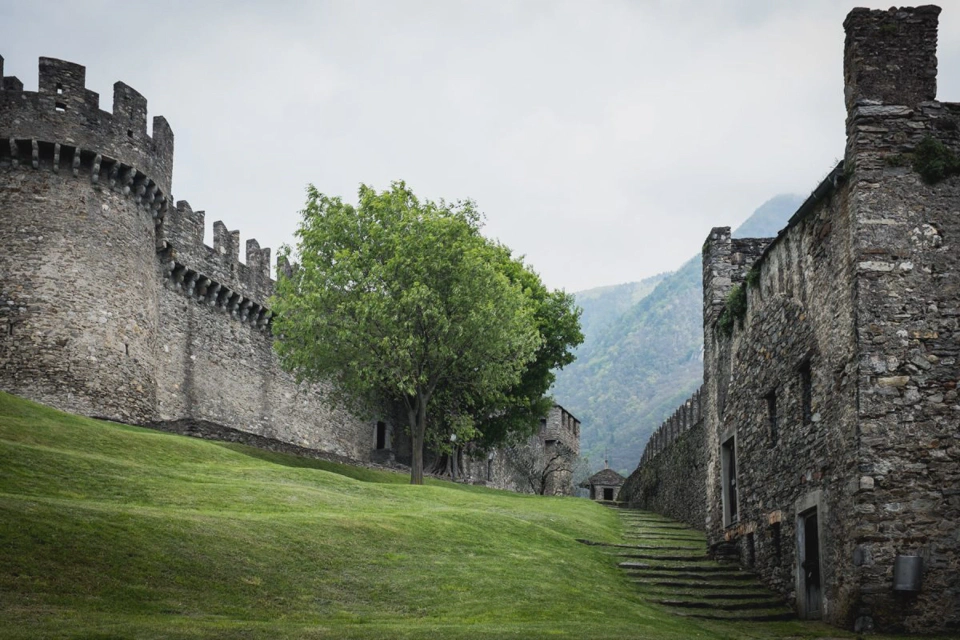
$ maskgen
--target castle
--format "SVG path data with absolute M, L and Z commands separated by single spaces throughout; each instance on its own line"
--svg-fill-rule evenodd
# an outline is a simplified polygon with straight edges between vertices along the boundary
M 53 58 L 40 58 L 38 92 L 25 91 L 18 77 L 4 77 L 0 60 L 0 244 L 0 389 L 79 414 L 209 437 L 223 437 L 305 453 L 322 452 L 360 462 L 383 461 L 385 450 L 402 452 L 409 444 L 397 422 L 372 410 L 360 417 L 333 402 L 323 386 L 300 384 L 280 367 L 272 347 L 270 299 L 275 287 L 270 275 L 271 252 L 253 240 L 246 241 L 244 262 L 240 261 L 239 233 L 215 221 L 212 248 L 204 244 L 205 213 L 171 197 L 174 134 L 164 117 L 153 117 L 152 136 L 147 133 L 147 99 L 122 82 L 115 83 L 112 113 L 100 109 L 98 94 L 85 88 L 85 67 Z M 510 468 L 499 459 L 467 462 L 467 479 L 504 488 L 514 487 Z M 548 446 L 548 437 L 533 438 L 531 446 Z
M 960 403 L 960 261 L 955 243 L 960 237 L 960 105 L 936 100 L 938 6 L 881 10 L 853 9 L 845 20 L 844 89 L 847 141 L 843 161 L 829 173 L 776 238 L 732 240 L 729 227 L 714 228 L 703 249 L 704 385 L 655 433 L 620 496 L 631 503 L 678 517 L 706 531 L 712 554 L 733 556 L 796 606 L 799 614 L 856 630 L 946 631 L 960 629 Z

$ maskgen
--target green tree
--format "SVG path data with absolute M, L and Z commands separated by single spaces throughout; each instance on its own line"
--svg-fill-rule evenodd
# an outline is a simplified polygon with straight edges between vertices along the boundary
M 519 285 L 527 299 L 541 340 L 533 359 L 525 366 L 519 380 L 501 393 L 478 399 L 440 390 L 438 405 L 443 408 L 440 416 L 444 424 L 432 431 L 429 446 L 441 455 L 435 463 L 434 472 L 451 474 L 456 479 L 460 457 L 468 451 L 473 455 L 484 454 L 499 446 L 523 447 L 539 427 L 540 421 L 551 409 L 554 401 L 548 393 L 555 379 L 554 370 L 562 368 L 575 360 L 571 350 L 583 341 L 579 320 L 581 311 L 575 304 L 573 296 L 560 290 L 549 290 L 534 271 L 519 257 L 514 257 L 508 248 L 500 246 L 499 267 L 512 283 Z
M 472 202 L 421 202 L 403 182 L 395 182 L 389 190 L 378 193 L 369 186 L 360 186 L 357 208 L 310 186 L 297 237 L 298 267 L 279 276 L 273 305 L 275 343 L 282 365 L 303 380 L 332 381 L 342 397 L 398 401 L 406 411 L 412 442 L 411 484 L 423 483 L 423 446 L 430 426 L 444 421 L 427 421 L 434 410 L 447 411 L 437 400 L 454 397 L 469 407 L 493 404 L 518 382 L 542 343 L 532 307 L 521 286 L 502 270 L 503 249 L 480 235 L 480 217 Z M 466 436 L 472 431 L 462 415 L 453 420 Z
M 580 321 L 581 310 L 576 306 L 573 296 L 561 290 L 549 290 L 542 282 L 539 276 L 519 259 L 512 257 L 508 249 L 502 248 L 501 269 L 512 282 L 519 285 L 528 299 L 541 340 L 534 357 L 523 370 L 520 379 L 490 405 L 474 409 L 474 415 L 479 416 L 475 441 L 482 450 L 488 450 L 510 440 L 516 442 L 529 436 L 538 428 L 540 419 L 547 414 L 554 402 L 548 393 L 555 380 L 554 371 L 572 363 L 575 357 L 571 350 L 583 342 Z

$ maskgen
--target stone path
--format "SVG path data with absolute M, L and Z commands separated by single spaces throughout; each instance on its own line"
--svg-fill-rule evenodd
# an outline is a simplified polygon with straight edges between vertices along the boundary
M 706 542 L 704 534 L 678 522 L 651 512 L 622 508 L 616 508 L 625 526 L 625 543 L 609 544 L 580 541 L 587 544 L 604 546 L 619 562 L 619 566 L 628 576 L 644 599 L 661 604 L 677 615 L 702 618 L 738 621 L 769 621 L 794 619 L 796 615 L 780 598 L 761 584 L 755 575 L 731 564 L 718 563 L 706 556 Z

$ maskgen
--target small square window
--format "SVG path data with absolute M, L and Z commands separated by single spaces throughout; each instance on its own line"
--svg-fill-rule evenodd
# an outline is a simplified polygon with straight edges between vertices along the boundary
M 55 105 L 55 111 L 60 113 L 64 113 L 66 110 L 66 104 L 62 102 L 56 102 Z
M 133 130 L 128 129 L 127 132 L 127 134 L 129 138 L 133 138 Z

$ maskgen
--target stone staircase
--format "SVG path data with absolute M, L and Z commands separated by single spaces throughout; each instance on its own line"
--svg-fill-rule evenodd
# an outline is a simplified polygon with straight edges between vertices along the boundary
M 675 521 L 650 512 L 615 507 L 625 526 L 625 542 L 621 544 L 604 544 L 581 540 L 586 544 L 603 546 L 613 555 L 643 598 L 661 604 L 677 615 L 700 618 L 737 621 L 774 621 L 795 619 L 796 615 L 780 598 L 762 585 L 755 575 L 731 564 L 718 563 L 706 556 L 706 542 L 704 534 Z

